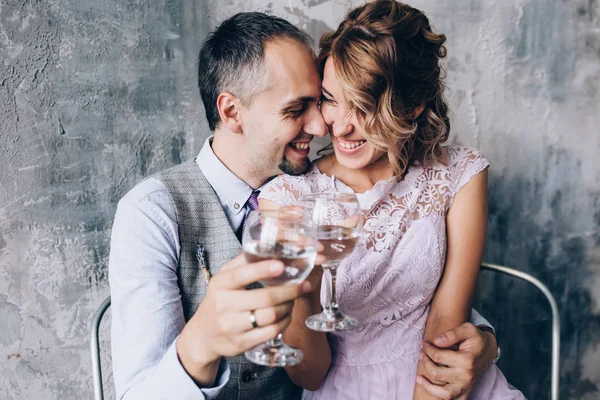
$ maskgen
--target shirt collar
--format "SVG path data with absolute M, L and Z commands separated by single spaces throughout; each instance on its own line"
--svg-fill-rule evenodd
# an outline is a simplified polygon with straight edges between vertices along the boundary
M 212 140 L 214 136 L 210 136 L 205 142 L 201 150 L 196 159 L 197 164 L 207 180 L 215 191 L 222 205 L 229 208 L 232 213 L 238 214 L 244 210 L 244 206 L 253 191 L 248 185 L 225 166 L 214 153 L 211 147 Z

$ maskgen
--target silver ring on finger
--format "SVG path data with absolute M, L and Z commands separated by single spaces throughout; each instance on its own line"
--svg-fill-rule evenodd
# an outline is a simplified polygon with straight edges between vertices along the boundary
M 252 329 L 260 327 L 259 326 L 257 323 L 256 319 L 255 310 L 250 310 L 250 312 L 249 319 L 252 325 Z

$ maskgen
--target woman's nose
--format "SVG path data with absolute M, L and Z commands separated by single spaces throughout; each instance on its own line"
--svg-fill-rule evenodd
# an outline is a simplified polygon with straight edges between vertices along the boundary
M 341 118 L 334 121 L 332 125 L 330 130 L 335 137 L 340 137 L 345 136 L 353 132 L 354 126 L 348 118 Z

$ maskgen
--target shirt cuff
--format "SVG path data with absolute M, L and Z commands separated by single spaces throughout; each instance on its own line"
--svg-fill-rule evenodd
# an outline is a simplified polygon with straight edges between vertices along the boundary
M 470 318 L 471 322 L 474 326 L 478 326 L 483 325 L 489 327 L 493 332 L 495 336 L 496 334 L 494 327 L 482 316 L 474 309 L 472 309 Z
M 215 381 L 215 386 L 211 388 L 203 388 L 201 389 L 206 399 L 213 399 L 217 396 L 227 383 L 229 379 L 230 375 L 230 368 L 227 361 L 225 357 L 222 357 L 220 363 L 217 375 Z
M 162 361 L 154 372 L 154 375 L 161 378 L 161 381 L 170 383 L 168 386 L 176 391 L 168 393 L 168 397 L 175 395 L 179 399 L 192 399 L 196 400 L 201 399 L 215 399 L 228 381 L 230 376 L 230 369 L 226 358 L 221 358 L 218 371 L 215 382 L 215 386 L 208 388 L 199 388 L 192 378 L 189 376 L 181 364 L 176 349 L 177 338 L 169 348 Z

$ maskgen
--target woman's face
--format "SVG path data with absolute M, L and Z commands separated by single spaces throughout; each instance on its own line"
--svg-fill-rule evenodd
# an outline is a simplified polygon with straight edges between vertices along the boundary
M 321 112 L 328 127 L 337 161 L 344 167 L 351 169 L 360 169 L 368 166 L 381 158 L 386 152 L 377 149 L 365 139 L 363 128 L 359 124 L 355 113 L 345 97 L 344 92 L 337 78 L 332 58 L 328 58 L 325 65 L 322 85 Z

